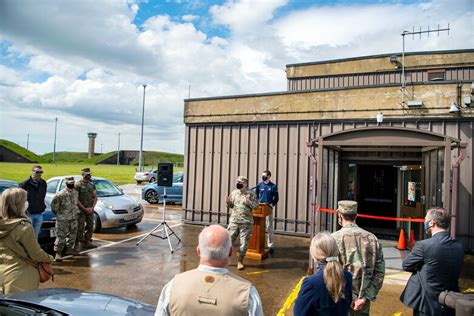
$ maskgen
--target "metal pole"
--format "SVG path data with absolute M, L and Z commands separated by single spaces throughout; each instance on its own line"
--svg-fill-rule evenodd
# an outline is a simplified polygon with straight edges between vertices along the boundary
M 119 161 L 120 157 L 120 133 L 118 133 L 118 142 L 117 157 L 117 165 L 120 165 L 120 159 Z
M 55 121 L 55 125 L 54 142 L 53 152 L 53 156 L 52 158 L 54 164 L 55 162 L 56 145 L 57 133 L 57 125 L 58 119 L 56 116 Z
M 29 135 L 30 135 L 28 132 L 27 137 L 26 149 L 29 150 Z
M 143 100 L 142 111 L 141 130 L 141 140 L 139 156 L 139 171 L 143 171 L 143 140 L 144 122 L 144 118 L 145 100 L 145 92 L 147 85 L 145 84 L 143 84 Z
M 405 30 L 402 34 L 403 41 L 402 50 L 402 76 L 401 80 L 402 88 L 403 90 L 405 87 L 405 32 L 406 32 Z

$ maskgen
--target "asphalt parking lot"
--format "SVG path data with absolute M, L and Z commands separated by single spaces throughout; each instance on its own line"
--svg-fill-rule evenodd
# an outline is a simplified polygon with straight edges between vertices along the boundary
M 82 290 L 102 292 L 120 295 L 156 305 L 162 287 L 177 273 L 195 268 L 199 263 L 195 252 L 197 237 L 202 227 L 194 225 L 189 225 L 181 223 L 181 205 L 167 205 L 167 222 L 182 240 L 181 244 L 172 235 L 171 240 L 175 253 L 171 253 L 167 241 L 151 236 L 146 239 L 138 246 L 136 244 L 141 238 L 161 223 L 163 210 L 161 205 L 150 205 L 143 201 L 145 212 L 144 220 L 132 229 L 109 229 L 100 234 L 94 234 L 94 239 L 99 246 L 97 249 L 83 251 L 81 255 L 55 264 L 56 277 L 54 283 L 50 281 L 40 287 L 70 287 Z M 278 235 L 275 240 L 277 247 L 273 256 L 261 263 L 246 260 L 246 269 L 240 272 L 236 268 L 236 257 L 232 258 L 230 270 L 251 281 L 257 288 L 261 296 L 266 315 L 275 315 L 279 313 L 291 315 L 291 304 L 295 289 L 307 270 L 309 239 L 305 238 Z M 381 294 L 373 306 L 373 315 L 391 315 L 399 311 L 406 315 L 412 314 L 399 302 L 398 298 L 409 274 L 400 271 L 400 266 L 402 253 L 395 249 L 390 241 L 383 244 L 387 264 L 387 276 Z M 134 185 L 127 185 L 122 187 L 125 193 L 138 197 L 141 187 Z M 156 234 L 161 235 L 159 230 Z

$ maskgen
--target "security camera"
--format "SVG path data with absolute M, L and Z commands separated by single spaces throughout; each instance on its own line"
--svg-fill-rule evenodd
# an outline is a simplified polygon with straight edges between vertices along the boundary
M 391 56 L 390 57 L 390 61 L 394 66 L 395 68 L 399 68 L 401 64 L 400 63 L 398 60 L 398 56 L 397 55 L 393 55 Z

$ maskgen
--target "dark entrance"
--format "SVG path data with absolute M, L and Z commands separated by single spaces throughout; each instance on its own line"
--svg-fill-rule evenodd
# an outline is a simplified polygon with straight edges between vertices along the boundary
M 397 169 L 390 165 L 357 164 L 357 191 L 358 212 L 365 214 L 379 216 L 397 217 L 397 212 L 396 208 L 397 204 Z M 357 222 L 362 227 L 364 227 L 375 233 L 382 234 L 396 235 L 396 222 L 362 218 L 358 218 Z

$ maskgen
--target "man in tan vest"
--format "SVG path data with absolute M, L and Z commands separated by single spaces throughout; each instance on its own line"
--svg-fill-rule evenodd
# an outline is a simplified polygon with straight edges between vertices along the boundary
M 197 254 L 200 259 L 200 264 L 197 269 L 192 270 L 176 275 L 171 281 L 166 284 L 162 290 L 155 315 L 252 315 L 263 316 L 262 304 L 256 288 L 248 281 L 228 271 L 228 267 L 232 250 L 232 245 L 229 233 L 226 229 L 218 225 L 212 225 L 203 229 L 199 236 L 199 244 L 197 248 Z

